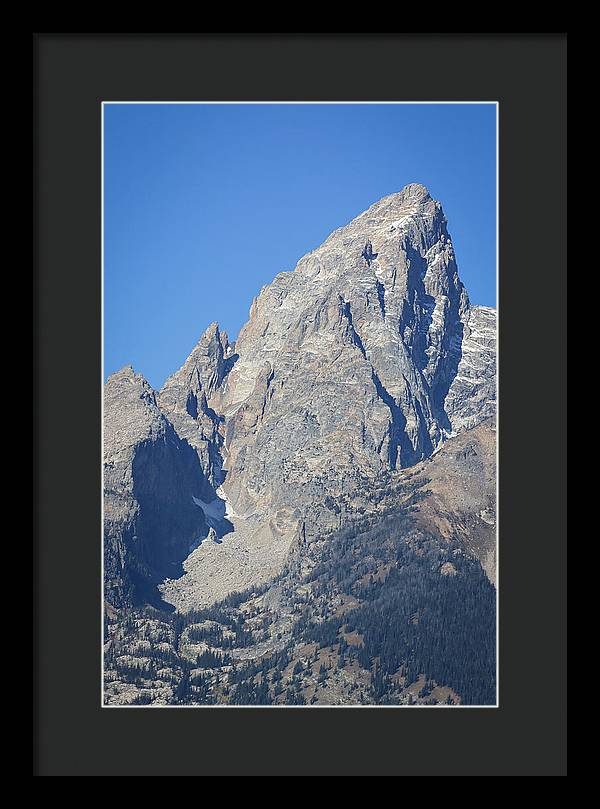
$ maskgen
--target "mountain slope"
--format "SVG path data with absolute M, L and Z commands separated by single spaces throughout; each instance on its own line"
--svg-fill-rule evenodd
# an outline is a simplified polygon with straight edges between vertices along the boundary
M 491 419 L 470 430 L 463 432 L 447 442 L 435 456 L 422 462 L 410 471 L 412 479 L 419 482 L 420 490 L 424 496 L 416 508 L 415 515 L 418 524 L 446 541 L 458 540 L 465 553 L 478 559 L 490 582 L 496 584 L 496 438 L 495 421 Z
M 261 290 L 235 345 L 213 322 L 184 363 L 157 393 L 129 367 L 109 377 L 105 389 L 104 412 L 105 618 L 105 700 L 106 704 L 224 705 L 495 704 L 496 442 L 496 312 L 491 308 L 471 305 L 460 279 L 443 209 L 422 185 L 413 184 L 377 202 Z
M 381 479 L 429 459 L 449 437 L 471 429 L 495 414 L 495 310 L 471 306 L 460 278 L 444 211 L 423 186 L 412 184 L 378 202 L 327 238 L 321 246 L 301 259 L 293 272 L 281 272 L 253 301 L 248 320 L 233 347 L 215 323 L 208 328 L 182 367 L 169 378 L 156 398 L 158 409 L 179 440 L 196 451 L 203 481 L 192 507 L 213 527 L 215 541 L 202 543 L 160 588 L 166 600 L 181 610 L 208 604 L 239 588 L 267 582 L 300 553 L 307 568 L 310 544 L 338 530 L 358 507 L 365 508 L 365 496 Z
M 109 620 L 107 627 L 105 700 L 110 704 L 292 704 L 347 705 L 493 704 L 495 700 L 495 589 L 478 561 L 488 562 L 494 546 L 493 425 L 486 423 L 449 440 L 440 452 L 410 469 L 383 476 L 357 501 L 339 529 L 308 545 L 302 542 L 290 557 L 284 574 L 261 588 L 254 587 L 201 610 L 184 609 L 173 616 L 151 610 L 136 613 L 136 621 Z M 342 497 L 339 508 L 348 506 Z

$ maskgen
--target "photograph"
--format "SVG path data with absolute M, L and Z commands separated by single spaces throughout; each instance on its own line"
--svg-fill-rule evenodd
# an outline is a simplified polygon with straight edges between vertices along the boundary
M 504 428 L 497 380 L 499 315 L 499 121 L 503 110 L 493 96 L 488 101 L 242 101 L 202 102 L 102 100 L 100 115 L 101 162 L 102 414 L 101 522 L 98 526 L 101 658 L 97 689 L 100 708 L 389 708 L 496 709 L 503 703 L 499 672 L 503 587 L 499 579 L 499 434 Z

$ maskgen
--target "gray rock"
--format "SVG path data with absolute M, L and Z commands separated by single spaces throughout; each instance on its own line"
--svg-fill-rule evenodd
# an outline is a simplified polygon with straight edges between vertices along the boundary
M 342 228 L 333 232 L 321 246 L 301 259 L 293 272 L 281 272 L 253 301 L 248 320 L 233 347 L 215 323 L 209 327 L 182 367 L 166 381 L 152 407 L 152 417 L 184 447 L 193 447 L 198 461 L 197 498 L 228 510 L 229 528 L 216 527 L 222 542 L 195 545 L 181 576 L 169 577 L 160 592 L 181 610 L 216 600 L 231 591 L 268 580 L 288 563 L 296 571 L 304 570 L 309 542 L 338 529 L 354 503 L 361 502 L 379 479 L 432 457 L 447 439 L 492 417 L 495 411 L 495 312 L 485 307 L 472 307 L 459 277 L 454 249 L 442 207 L 422 185 L 413 184 L 379 201 Z
M 168 574 L 176 573 L 176 564 L 184 559 L 197 539 L 206 535 L 207 527 L 203 511 L 195 506 L 192 498 L 201 494 L 207 486 L 197 454 L 185 440 L 181 439 L 158 407 L 155 393 L 143 377 L 127 367 L 109 377 L 104 390 L 104 557 L 105 597 L 113 606 L 159 601 L 154 585 Z
M 423 186 L 414 184 L 382 200 L 329 237 L 321 247 L 301 259 L 294 272 L 284 272 L 260 292 L 236 344 L 237 360 L 216 400 L 225 420 L 225 464 L 228 474 L 224 488 L 236 509 L 258 508 L 266 513 L 284 506 L 298 508 L 302 518 L 324 530 L 327 516 L 320 507 L 325 491 L 334 497 L 383 471 L 411 466 L 432 454 L 446 437 L 461 428 L 461 418 L 470 427 L 489 415 L 488 410 L 479 418 L 474 404 L 466 406 L 456 388 L 452 397 L 453 426 L 445 404 L 462 356 L 463 335 L 468 334 L 471 311 L 467 294 L 459 278 L 454 251 L 443 210 Z
M 219 390 L 228 371 L 235 360 L 235 355 L 226 333 L 220 331 L 217 323 L 211 323 L 181 368 L 168 378 L 158 396 L 159 406 L 175 427 L 179 435 L 187 440 L 197 451 L 205 476 L 213 488 L 203 493 L 210 501 L 214 496 L 214 490 L 222 481 L 222 460 L 221 453 L 222 439 L 220 427 L 223 420 L 208 404 L 208 400 Z
M 486 419 L 495 417 L 496 409 L 496 314 L 494 309 L 482 306 L 474 306 L 467 311 L 463 321 L 464 333 L 460 348 L 461 356 L 456 375 L 453 380 L 445 401 L 445 407 L 453 432 L 457 433 L 474 427 Z

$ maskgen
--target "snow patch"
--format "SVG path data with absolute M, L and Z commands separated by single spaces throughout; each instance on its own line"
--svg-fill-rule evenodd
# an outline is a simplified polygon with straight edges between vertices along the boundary
M 195 504 L 203 510 L 208 523 L 212 527 L 216 527 L 214 523 L 220 523 L 226 515 L 226 505 L 225 501 L 218 497 L 213 500 L 209 503 L 206 503 L 200 499 L 192 495 L 192 499 Z

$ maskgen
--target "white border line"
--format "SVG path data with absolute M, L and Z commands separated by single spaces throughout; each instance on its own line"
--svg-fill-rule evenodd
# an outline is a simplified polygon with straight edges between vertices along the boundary
M 401 104 L 418 106 L 422 106 L 426 104 L 434 104 L 439 107 L 442 104 L 485 104 L 498 106 L 499 101 L 113 101 L 108 100 L 100 102 L 103 106 L 107 104 L 127 104 L 130 106 L 134 104 L 145 104 L 149 106 L 160 104 L 169 104 L 172 106 L 176 106 L 180 104 L 191 104 L 209 106 L 218 104 L 220 105 L 235 104 L 239 105 L 244 104 L 249 105 L 270 104 L 285 105 L 325 104 L 328 106 L 343 104 L 376 104 L 380 105 L 387 104 L 392 104 L 397 106 Z
M 104 237 L 104 107 L 108 105 L 280 105 L 495 105 L 496 111 L 496 328 L 496 586 L 496 705 L 304 705 L 292 706 L 280 705 L 249 706 L 223 705 L 105 705 L 104 700 L 104 479 L 104 465 L 102 461 L 101 488 L 100 495 L 101 501 L 100 547 L 101 561 L 100 603 L 101 645 L 101 708 L 109 709 L 254 709 L 270 709 L 283 710 L 308 708 L 374 709 L 496 709 L 500 707 L 499 694 L 499 600 L 500 583 L 499 572 L 499 417 L 499 263 L 500 259 L 499 224 L 499 120 L 500 110 L 499 101 L 296 101 L 116 101 L 105 100 L 101 102 L 101 305 L 101 443 L 100 450 L 102 460 L 104 456 L 104 264 L 105 256 Z
M 496 354 L 496 459 L 496 557 L 496 657 L 496 708 L 500 707 L 499 677 L 500 673 L 499 664 L 499 639 L 500 635 L 499 618 L 500 571 L 499 564 L 500 545 L 499 540 L 499 415 L 500 411 L 499 400 L 499 325 L 500 321 L 499 312 L 500 299 L 499 294 L 500 238 L 499 224 L 500 208 L 499 185 L 499 118 L 500 112 L 499 103 L 496 101 L 496 308 L 496 342 L 495 346 Z
M 101 196 L 101 277 L 100 281 L 101 289 L 101 376 L 100 383 L 101 397 L 100 454 L 102 470 L 101 475 L 101 490 L 100 495 L 101 503 L 100 540 L 101 572 L 101 596 L 100 600 L 101 610 L 101 707 L 105 707 L 104 702 L 104 649 L 105 645 L 104 628 L 105 609 L 104 590 L 104 384 L 104 261 L 105 257 L 104 242 L 104 116 L 104 102 L 101 102 L 100 108 L 101 130 L 101 147 L 100 166 L 101 176 L 100 180 Z

